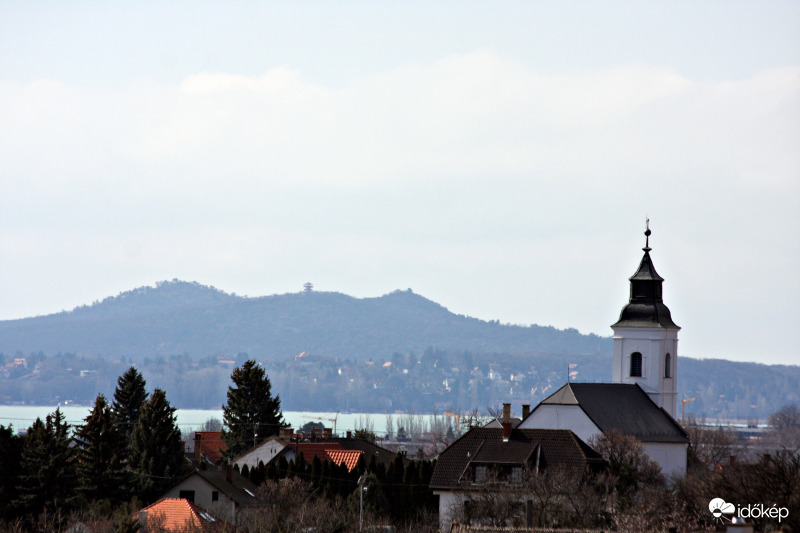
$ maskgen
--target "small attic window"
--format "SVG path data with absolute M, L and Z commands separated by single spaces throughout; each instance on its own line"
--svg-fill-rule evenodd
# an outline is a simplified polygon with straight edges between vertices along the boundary
M 642 377 L 642 354 L 639 352 L 632 352 L 630 359 L 630 377 Z
M 664 376 L 666 378 L 671 378 L 671 355 L 672 354 L 668 353 L 665 355 L 665 359 Z

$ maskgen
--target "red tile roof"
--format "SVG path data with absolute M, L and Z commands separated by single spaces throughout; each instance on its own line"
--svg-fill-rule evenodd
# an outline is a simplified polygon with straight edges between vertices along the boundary
M 356 466 L 360 457 L 363 452 L 359 450 L 344 450 L 328 449 L 326 452 L 331 462 L 337 465 L 344 463 L 349 471 L 352 471 Z
M 145 517 L 141 514 L 145 511 L 148 527 L 155 526 L 167 531 L 194 531 L 198 528 L 202 531 L 217 531 L 221 529 L 221 522 L 218 518 L 183 498 L 164 498 L 142 509 L 138 515 L 141 520 Z
M 195 455 L 198 459 L 201 453 L 214 463 L 219 463 L 222 459 L 223 454 L 228 448 L 227 444 L 221 439 L 221 432 L 217 431 L 197 431 L 195 434 Z

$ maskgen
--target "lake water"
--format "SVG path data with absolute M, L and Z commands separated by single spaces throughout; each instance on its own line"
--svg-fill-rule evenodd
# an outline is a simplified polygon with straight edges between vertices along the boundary
M 327 427 L 333 428 L 334 424 L 331 420 L 336 418 L 336 431 L 342 436 L 348 430 L 367 427 L 379 435 L 386 434 L 387 414 L 351 413 L 317 412 L 283 411 L 284 418 L 295 430 L 308 422 L 321 422 Z M 55 411 L 56 406 L 0 405 L 0 425 L 7 426 L 11 424 L 16 431 L 28 429 L 38 416 L 43 421 L 47 415 Z M 222 421 L 222 410 L 177 409 L 176 413 L 178 426 L 184 434 L 200 429 L 207 420 L 214 418 Z M 67 422 L 73 426 L 82 424 L 92 408 L 87 406 L 60 406 Z M 434 415 L 409 415 L 391 414 L 395 430 L 404 417 L 414 416 L 418 423 L 430 424 L 434 420 Z M 326 420 L 316 420 L 322 417 Z

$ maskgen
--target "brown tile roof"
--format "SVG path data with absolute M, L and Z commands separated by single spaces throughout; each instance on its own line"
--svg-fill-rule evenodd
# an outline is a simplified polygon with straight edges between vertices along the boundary
M 434 489 L 451 489 L 459 487 L 470 466 L 478 464 L 483 465 L 528 466 L 537 455 L 541 469 L 559 466 L 583 468 L 589 465 L 603 465 L 601 456 L 569 430 L 527 429 L 512 429 L 508 439 L 504 441 L 502 427 L 487 426 L 470 430 L 440 454 L 433 472 L 430 487 Z
M 216 464 L 221 462 L 223 454 L 228 448 L 227 444 L 221 439 L 221 432 L 217 431 L 197 431 L 195 434 L 195 457 L 199 460 L 201 453 L 210 461 Z
M 183 498 L 164 498 L 142 509 L 138 516 L 141 521 L 146 518 L 148 527 L 156 526 L 167 531 L 193 531 L 197 530 L 214 532 L 222 529 L 220 519 Z

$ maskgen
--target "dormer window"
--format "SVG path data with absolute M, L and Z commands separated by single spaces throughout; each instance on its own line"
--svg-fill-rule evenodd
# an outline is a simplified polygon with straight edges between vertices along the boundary
M 630 359 L 630 377 L 642 377 L 642 354 L 639 352 L 632 352 Z
M 671 357 L 670 353 L 665 354 L 665 358 L 664 377 L 666 378 L 671 378 Z
M 486 470 L 486 466 L 475 466 L 474 473 L 474 480 L 476 484 L 481 484 L 486 482 L 486 476 L 487 472 Z

